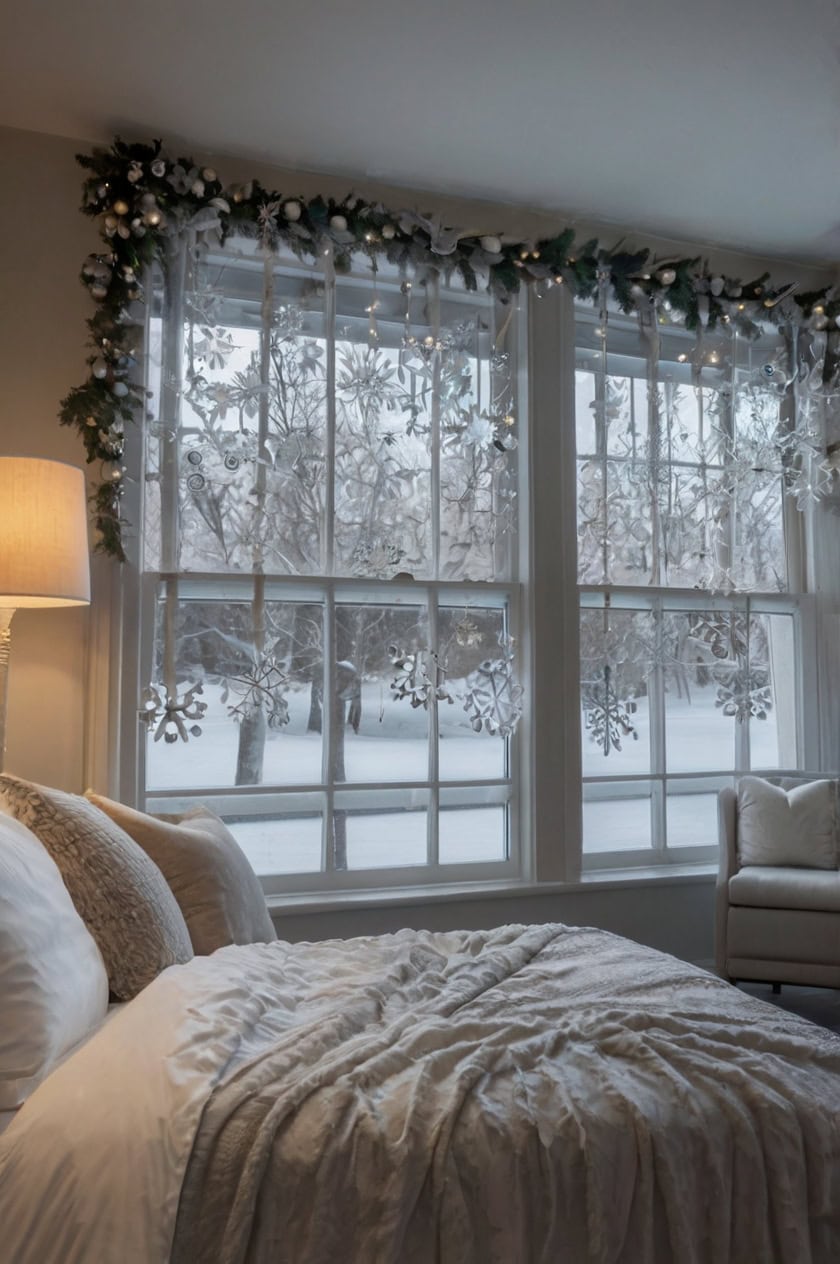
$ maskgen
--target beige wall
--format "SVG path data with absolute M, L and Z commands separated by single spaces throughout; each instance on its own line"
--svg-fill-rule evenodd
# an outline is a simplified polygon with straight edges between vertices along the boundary
M 79 212 L 81 174 L 73 155 L 88 143 L 0 128 L 0 448 L 0 452 L 47 456 L 83 464 L 79 438 L 56 424 L 58 401 L 85 373 L 85 320 L 91 304 L 77 277 L 83 258 L 97 245 L 96 227 Z M 82 790 L 90 765 L 85 759 L 85 678 L 90 611 L 23 611 L 14 618 L 6 768 L 20 775 L 71 790 Z M 359 910 L 340 915 L 298 914 L 288 920 L 290 935 L 386 928 L 404 921 L 431 925 L 486 924 L 500 920 L 562 917 L 610 926 L 689 956 L 711 956 L 710 891 L 705 887 L 668 887 L 667 914 L 654 897 L 624 892 L 521 898 L 515 902 L 472 901 L 377 912 Z M 447 221 L 485 230 L 500 229 L 535 237 L 563 227 L 564 217 L 398 192 L 364 181 L 358 190 L 368 196 L 382 196 L 390 205 L 440 209 Z M 255 176 L 289 194 L 346 193 L 347 180 L 288 173 L 213 157 L 224 180 Z M 751 276 L 762 269 L 764 261 L 713 253 L 716 266 Z M 87 736 L 108 746 L 102 715 Z M 774 265 L 778 276 L 798 275 L 788 265 Z M 607 242 L 621 235 L 615 226 L 603 230 Z M 658 243 L 663 253 L 673 249 L 673 243 Z M 631 241 L 652 244 L 633 233 Z M 808 269 L 802 277 L 820 279 Z

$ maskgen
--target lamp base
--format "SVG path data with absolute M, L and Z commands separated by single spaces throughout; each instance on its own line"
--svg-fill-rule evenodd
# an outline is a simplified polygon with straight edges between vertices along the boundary
M 11 623 L 14 613 L 14 609 L 0 609 L 0 773 L 3 769 L 6 744 L 6 727 L 8 672 L 10 659 L 11 643 Z

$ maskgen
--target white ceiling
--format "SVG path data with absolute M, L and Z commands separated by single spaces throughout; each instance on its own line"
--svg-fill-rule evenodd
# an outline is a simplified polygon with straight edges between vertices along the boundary
M 0 36 L 0 124 L 90 139 L 176 137 L 202 148 L 290 166 L 557 210 L 577 217 L 607 220 L 646 231 L 802 259 L 836 260 L 840 254 L 840 0 L 558 0 L 394 0 L 314 0 L 310 5 L 279 0 L 22 0 L 7 7 Z

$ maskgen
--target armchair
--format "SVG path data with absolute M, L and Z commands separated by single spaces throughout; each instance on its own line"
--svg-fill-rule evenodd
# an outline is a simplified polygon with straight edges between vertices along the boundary
M 737 979 L 772 982 L 776 991 L 781 983 L 840 987 L 840 871 L 836 868 L 814 868 L 796 865 L 744 864 L 739 856 L 738 833 L 738 798 L 735 790 L 728 788 L 719 793 L 719 867 L 716 895 L 715 961 L 718 974 L 736 983 Z M 804 782 L 779 779 L 775 784 L 787 790 Z

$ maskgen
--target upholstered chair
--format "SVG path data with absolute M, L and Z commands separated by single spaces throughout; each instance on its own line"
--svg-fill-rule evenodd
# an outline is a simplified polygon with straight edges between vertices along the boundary
M 719 869 L 716 894 L 715 958 L 717 973 L 730 980 L 770 981 L 776 990 L 783 983 L 840 987 L 840 872 L 837 866 L 836 819 L 837 782 L 781 779 L 772 783 L 756 778 L 743 778 L 738 790 L 724 789 L 719 796 Z M 805 785 L 813 802 L 797 815 L 791 811 L 787 839 L 774 832 L 771 818 L 755 812 L 755 801 L 744 792 L 748 781 L 759 799 L 767 793 L 762 786 L 801 795 Z

